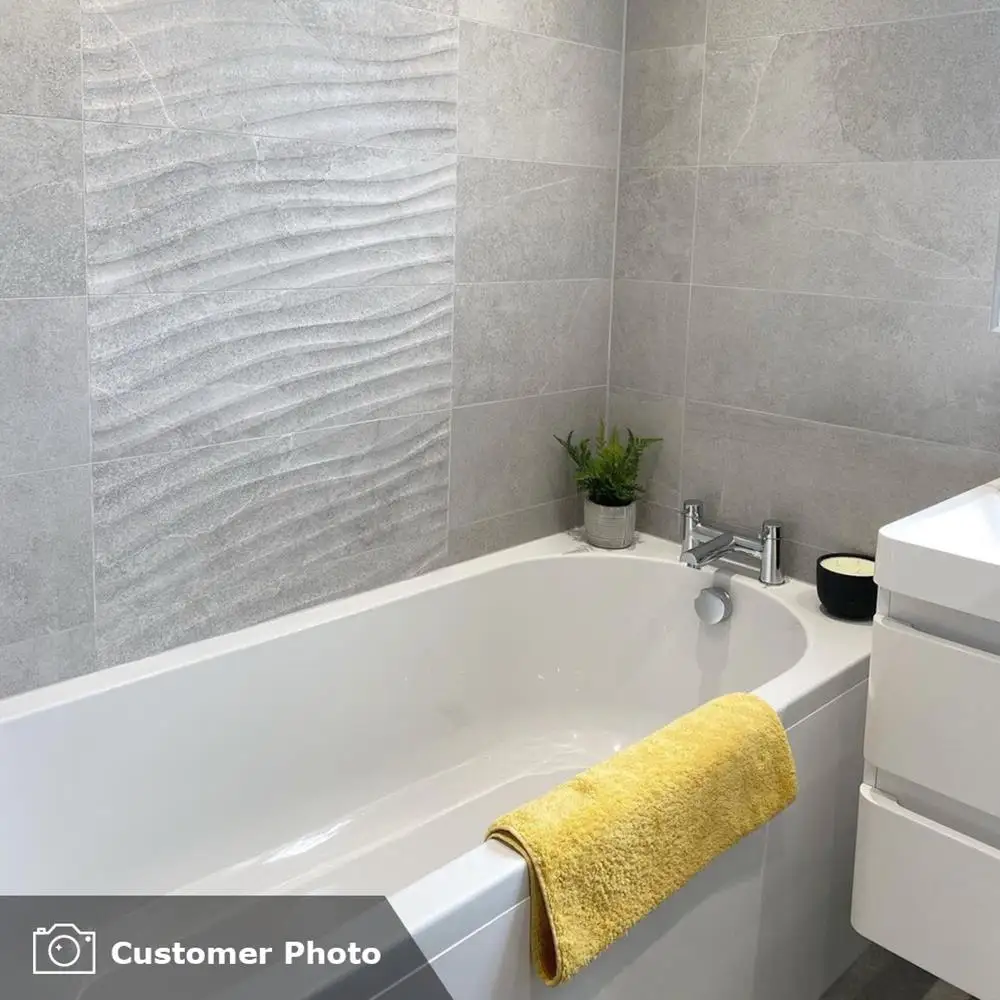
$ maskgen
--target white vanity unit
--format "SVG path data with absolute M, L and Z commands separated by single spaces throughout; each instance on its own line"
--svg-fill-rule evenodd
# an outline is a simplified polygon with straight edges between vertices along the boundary
M 983 1000 L 1000 1000 L 1000 484 L 1000 479 L 881 529 L 875 575 L 881 591 L 874 628 L 865 741 L 865 781 L 861 788 L 852 917 L 855 928 L 864 936 Z

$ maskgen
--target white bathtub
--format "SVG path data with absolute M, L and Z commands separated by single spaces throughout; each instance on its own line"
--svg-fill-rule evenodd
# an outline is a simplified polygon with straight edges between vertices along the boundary
M 722 626 L 702 626 L 692 608 L 698 590 L 729 575 L 680 567 L 676 545 L 643 536 L 634 553 L 592 553 L 569 535 L 560 535 L 359 596 L 0 702 L 0 891 L 5 893 L 364 892 L 387 895 L 456 1000 L 520 1000 L 549 994 L 529 970 L 527 876 L 520 857 L 481 838 L 488 821 L 720 693 L 754 689 L 779 710 L 789 730 L 802 784 L 798 802 L 782 816 L 723 856 L 560 992 L 567 998 L 634 1000 L 672 995 L 689 1000 L 814 1000 L 856 956 L 860 946 L 848 923 L 870 630 L 829 620 L 819 612 L 812 589 L 796 582 L 768 591 L 751 579 L 731 579 L 734 618 Z

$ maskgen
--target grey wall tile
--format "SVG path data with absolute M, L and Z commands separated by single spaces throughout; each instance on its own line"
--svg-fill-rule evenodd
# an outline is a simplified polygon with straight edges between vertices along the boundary
M 476 155 L 613 167 L 617 166 L 621 83 L 621 55 L 616 52 L 516 32 L 488 25 L 464 21 L 460 29 L 461 79 L 458 108 L 459 152 Z
M 234 11 L 233 4 L 182 0 L 166 5 L 146 0 L 86 0 L 84 18 L 85 109 L 88 119 L 122 123 L 249 132 L 253 134 L 441 149 L 454 148 L 458 23 L 452 18 L 380 0 L 283 0 L 243 0 Z
M 0 63 L 4 68 L 3 79 L 0 83 L 0 113 L 8 113 L 78 119 L 81 114 L 80 51 L 80 9 L 78 0 L 6 0 L 2 12 L 3 30 L 0 34 Z
M 97 666 L 93 625 L 87 624 L 67 631 L 45 634 L 0 648 L 0 699 L 91 672 Z
M 52 632 L 62 631 L 91 622 L 93 613 L 91 506 L 91 472 L 87 466 L 0 478 L 0 647 L 21 642 Z
M 622 279 L 615 282 L 614 309 L 610 355 L 610 383 L 615 386 L 677 396 L 684 395 L 688 308 L 691 288 L 687 285 L 634 281 Z
M 89 124 L 86 128 L 87 153 L 89 281 L 92 293 L 177 291 L 377 284 L 412 284 L 452 281 L 456 159 L 449 155 L 428 155 L 402 150 L 340 147 L 314 142 Z
M 582 3 L 577 0 L 459 0 L 459 11 L 462 17 L 495 24 L 522 31 L 576 41 L 620 51 L 622 46 L 625 0 L 588 0 Z
M 699 44 L 705 42 L 708 0 L 629 0 L 626 33 L 626 51 Z
M 456 292 L 454 351 L 455 404 L 468 404 L 606 384 L 611 290 L 610 281 L 577 281 L 459 285 Z
M 479 521 L 451 531 L 449 535 L 448 558 L 451 563 L 460 562 L 575 528 L 582 523 L 582 506 L 579 496 L 572 497 L 513 512 L 497 517 Z
M 508 281 L 571 278 L 606 278 L 610 275 L 615 206 L 615 171 L 602 168 L 578 167 L 470 158 L 462 158 L 459 170 L 457 241 L 457 271 L 460 282 Z
M 0 297 L 75 295 L 84 292 L 83 169 L 80 124 L 74 122 L 0 116 L 0 195 L 5 209 L 0 214 Z
M 454 530 L 485 519 L 572 496 L 575 492 L 570 461 L 553 437 L 574 430 L 577 437 L 592 433 L 604 412 L 606 393 L 603 387 L 457 408 L 453 412 L 451 469 L 450 526 Z
M 789 539 L 824 549 L 873 549 L 879 527 L 1000 475 L 1000 455 L 991 453 L 691 402 L 686 406 L 682 490 L 685 495 L 704 497 L 710 517 L 749 527 L 770 516 L 784 521 Z
M 708 53 L 702 158 L 705 163 L 887 160 L 990 159 L 1000 155 L 1000 120 L 992 97 L 1000 86 L 1000 12 L 792 35 L 730 43 Z
M 664 168 L 659 170 L 622 171 L 620 180 L 615 268 L 616 277 L 669 282 L 687 282 L 690 278 L 695 205 L 696 171 L 687 169 Z
M 622 429 L 630 428 L 637 436 L 658 437 L 664 439 L 650 448 L 644 457 L 641 468 L 641 481 L 648 491 L 643 495 L 648 502 L 677 511 L 681 505 L 679 496 L 684 402 L 679 398 L 646 393 L 613 387 L 610 391 L 609 406 L 609 423 Z
M 782 567 L 787 576 L 809 583 L 815 583 L 816 577 L 816 562 L 823 554 L 828 554 L 828 550 L 823 549 L 797 542 L 783 540 L 781 556 L 782 560 Z
M 621 164 L 623 169 L 650 168 L 674 165 L 695 165 L 698 161 L 699 135 L 705 48 L 699 45 L 635 52 L 626 56 L 623 97 Z
M 365 567 L 374 550 L 417 543 L 443 555 L 447 508 L 448 416 L 432 416 L 371 422 L 350 427 L 96 464 L 94 484 L 98 645 L 102 663 L 117 662 L 240 627 L 335 597 L 366 584 L 366 572 L 345 575 L 333 570 L 337 560 L 364 556 L 350 565 Z
M 677 542 L 681 541 L 682 531 L 681 516 L 679 511 L 646 501 L 641 501 L 638 506 L 637 513 L 637 527 L 639 531 L 664 539 Z
M 323 291 L 206 293 L 186 296 L 174 295 L 92 297 L 90 307 L 94 455 L 103 459 L 265 436 L 448 408 L 451 398 L 451 335 L 453 300 L 451 285 L 422 288 L 373 288 Z
M 920 163 L 765 166 L 702 170 L 699 195 L 695 271 L 695 283 L 783 289 L 981 306 L 989 305 L 992 292 L 1000 199 L 1000 163 Z
M 1000 452 L 1000 338 L 990 332 L 988 310 L 753 291 L 695 287 L 693 299 L 687 390 L 689 398 Z
M 936 16 L 998 8 L 995 0 L 712 0 L 709 10 L 709 37 L 714 40 L 791 32 L 796 32 Z
M 0 420 L 0 475 L 87 463 L 90 459 L 86 304 L 83 298 L 0 300 Z

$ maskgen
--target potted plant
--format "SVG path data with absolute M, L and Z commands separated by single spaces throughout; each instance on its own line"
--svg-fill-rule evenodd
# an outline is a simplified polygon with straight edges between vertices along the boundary
M 638 483 L 640 461 L 645 451 L 653 444 L 663 439 L 638 437 L 627 428 L 627 441 L 622 442 L 617 428 L 613 426 L 610 436 L 606 436 L 602 420 L 592 451 L 589 437 L 574 444 L 572 430 L 565 439 L 555 437 L 575 464 L 575 480 L 580 490 L 585 493 L 584 524 L 587 540 L 595 546 L 612 549 L 628 548 L 633 542 L 636 522 L 636 500 L 645 489 Z

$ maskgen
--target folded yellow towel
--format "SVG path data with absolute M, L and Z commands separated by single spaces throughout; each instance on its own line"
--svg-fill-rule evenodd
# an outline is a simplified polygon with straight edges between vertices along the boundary
M 755 694 L 733 694 L 714 700 L 495 822 L 486 834 L 519 851 L 528 863 L 531 886 L 531 952 L 537 972 L 549 986 L 567 980 L 722 853 L 790 805 L 797 794 L 796 770 L 784 728 L 775 711 Z

